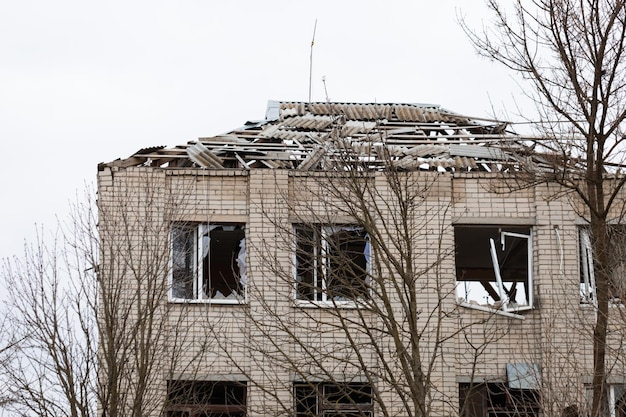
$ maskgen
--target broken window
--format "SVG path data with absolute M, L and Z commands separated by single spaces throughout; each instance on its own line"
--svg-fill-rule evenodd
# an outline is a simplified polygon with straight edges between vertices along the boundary
M 609 272 L 609 289 L 611 298 L 618 303 L 626 297 L 626 226 L 622 225 L 611 225 L 608 231 L 607 260 L 608 264 L 607 269 Z M 594 260 L 591 237 L 590 231 L 588 227 L 581 227 L 579 231 L 580 275 L 580 297 L 582 303 L 596 303 L 596 290 L 595 279 Z
M 373 403 L 371 387 L 367 384 L 359 383 L 296 383 L 294 386 L 294 399 L 295 417 L 364 417 L 373 415 Z
M 518 311 L 532 308 L 533 303 L 532 264 L 532 246 L 531 231 L 529 227 L 465 226 L 456 226 L 455 231 L 457 298 L 462 304 L 480 306 L 507 311 Z
M 166 417 L 244 417 L 246 413 L 246 382 L 187 381 L 176 380 L 167 382 L 167 392 Z
M 580 295 L 582 303 L 591 303 L 595 304 L 595 277 L 593 263 L 593 255 L 588 228 L 581 228 L 579 232 L 580 268 Z
M 601 415 L 607 417 L 626 417 L 626 385 L 622 384 L 612 384 L 607 386 L 606 390 L 607 390 L 605 402 L 601 411 Z M 590 409 L 593 401 L 593 388 L 589 385 L 585 386 L 587 405 L 587 409 Z M 579 416 L 585 415 L 580 412 Z
M 621 385 L 611 385 L 609 391 L 609 401 L 611 413 L 612 413 L 610 417 L 626 417 L 626 386 L 619 384 Z
M 540 404 L 538 391 L 533 389 L 526 389 L 512 388 L 503 383 L 489 383 L 471 384 L 459 384 L 460 417 L 535 417 L 539 415 Z
M 245 261 L 246 257 L 244 226 L 239 224 L 201 224 L 189 225 L 177 224 L 172 227 L 172 268 L 171 299 L 176 300 L 220 300 L 224 302 L 239 302 L 244 299 L 246 283 Z
M 370 250 L 369 240 L 366 232 L 362 227 L 344 226 L 295 225 L 296 249 L 295 260 L 296 298 L 301 300 L 318 301 L 342 301 L 363 299 L 369 297 L 368 272 L 369 268 Z

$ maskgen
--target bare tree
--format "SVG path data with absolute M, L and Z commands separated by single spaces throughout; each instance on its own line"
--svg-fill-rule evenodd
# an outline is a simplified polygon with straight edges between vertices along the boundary
M 537 105 L 541 119 L 537 125 L 541 128 L 543 139 L 535 143 L 535 151 L 548 153 L 544 161 L 550 169 L 542 169 L 530 163 L 518 177 L 522 186 L 544 182 L 556 182 L 572 193 L 573 206 L 588 222 L 594 262 L 596 319 L 593 325 L 593 396 L 591 415 L 595 417 L 602 415 L 607 396 L 607 331 L 610 319 L 609 305 L 613 296 L 610 251 L 611 221 L 621 221 L 624 210 L 620 197 L 626 180 L 623 170 L 624 156 L 624 119 L 626 115 L 626 61 L 625 57 L 626 5 L 623 1 L 569 0 L 549 0 L 517 1 L 506 5 L 495 0 L 487 0 L 493 21 L 482 31 L 473 31 L 466 25 L 467 32 L 479 54 L 502 64 L 521 75 L 534 88 L 526 90 Z
M 170 249 L 170 222 L 177 220 L 178 205 L 185 196 L 183 191 L 176 202 L 165 194 L 161 178 L 140 174 L 129 179 L 121 175 L 120 183 L 137 185 L 131 189 L 124 186 L 111 190 L 101 183 L 98 203 L 90 189 L 74 204 L 68 220 L 60 222 L 55 233 L 48 237 L 42 229 L 35 244 L 26 246 L 23 256 L 4 261 L 1 275 L 7 290 L 7 331 L 2 335 L 7 338 L 0 353 L 0 382 L 7 390 L 4 408 L 19 415 L 87 417 L 92 416 L 144 416 L 160 414 L 167 399 L 162 395 L 167 375 L 183 372 L 190 374 L 189 363 L 202 359 L 204 349 L 198 347 L 195 354 L 186 356 L 185 349 L 190 337 L 186 315 L 172 313 L 167 302 Z M 202 345 L 205 339 L 195 336 L 194 343 Z
M 19 415 L 64 416 L 90 416 L 95 409 L 96 393 L 95 367 L 96 357 L 95 318 L 92 307 L 95 300 L 95 277 L 92 264 L 72 249 L 59 230 L 49 240 L 41 229 L 34 244 L 25 246 L 24 255 L 4 262 L 2 269 L 3 284 L 7 290 L 7 325 L 5 336 L 9 339 L 0 370 L 0 377 L 9 394 L 10 402 L 5 407 Z
M 8 330 L 8 318 L 6 312 L 4 302 L 0 307 L 0 314 L 3 318 L 0 322 L 0 369 L 5 369 L 9 367 L 9 363 L 14 359 L 11 354 L 16 342 Z M 7 409 L 9 405 L 13 403 L 15 399 L 6 380 L 4 378 L 0 378 L 0 410 Z

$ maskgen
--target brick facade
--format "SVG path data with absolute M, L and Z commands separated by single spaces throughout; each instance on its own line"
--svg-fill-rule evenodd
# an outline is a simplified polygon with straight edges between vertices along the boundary
M 401 377 L 404 370 L 390 336 L 378 335 L 379 346 L 374 346 L 362 327 L 346 332 L 350 322 L 371 323 L 371 329 L 384 328 L 384 318 L 365 309 L 297 304 L 294 299 L 292 225 L 300 222 L 350 224 L 351 212 L 340 209 L 344 202 L 327 187 L 328 175 L 273 169 L 220 169 L 141 167 L 124 168 L 110 167 L 99 171 L 100 230 L 103 240 L 104 293 L 120 284 L 119 303 L 139 317 L 146 298 L 157 296 L 151 324 L 159 335 L 151 335 L 153 367 L 148 376 L 155 417 L 167 397 L 166 386 L 168 379 L 248 381 L 247 415 L 286 415 L 292 404 L 292 384 L 306 378 L 319 380 L 364 381 L 363 365 L 375 369 L 392 366 L 380 375 Z M 538 364 L 544 386 L 544 414 L 557 415 L 567 404 L 581 404 L 592 367 L 590 328 L 594 308 L 580 303 L 578 240 L 579 219 L 567 196 L 557 196 L 554 187 L 543 186 L 503 192 L 507 180 L 498 174 L 414 172 L 400 175 L 418 198 L 410 220 L 413 254 L 412 265 L 419 284 L 412 299 L 418 312 L 417 327 L 423 332 L 418 346 L 430 383 L 428 402 L 430 416 L 458 415 L 460 383 L 475 381 L 507 381 L 506 364 Z M 532 235 L 533 309 L 505 314 L 460 306 L 455 289 L 455 226 L 528 226 Z M 217 301 L 171 302 L 168 296 L 171 274 L 169 226 L 175 222 L 245 225 L 246 296 L 241 303 L 224 304 Z M 394 195 L 384 173 L 373 173 L 369 183 L 376 191 L 369 208 L 377 225 L 403 224 L 394 219 Z M 376 385 L 391 415 L 403 415 L 403 404 L 381 376 Z M 388 282 L 384 282 L 391 308 L 406 320 L 405 298 Z M 623 376 L 621 333 L 617 332 L 611 356 L 616 381 Z M 393 228 L 380 234 L 391 254 L 403 259 Z M 391 360 L 383 363 L 374 348 L 385 350 Z M 129 373 L 127 385 L 132 391 L 134 372 Z M 384 274 L 388 265 L 374 261 Z M 374 404 L 374 415 L 382 415 L 379 405 Z M 133 329 L 127 325 L 119 338 Z

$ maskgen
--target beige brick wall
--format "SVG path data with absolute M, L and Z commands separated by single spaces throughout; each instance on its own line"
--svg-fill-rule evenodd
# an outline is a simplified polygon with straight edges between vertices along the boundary
M 259 383 L 262 388 L 252 386 L 248 400 L 252 415 L 268 415 L 280 409 L 280 400 L 289 405 L 291 384 L 309 374 L 344 379 L 359 377 L 358 361 L 370 364 L 373 369 L 384 366 L 363 329 L 350 335 L 363 344 L 360 353 L 348 348 L 343 327 L 348 320 L 370 323 L 373 330 L 383 324 L 382 317 L 357 311 L 297 307 L 293 303 L 291 226 L 301 221 L 350 223 L 355 217 L 353 203 L 362 189 L 372 189 L 372 209 L 394 203 L 394 187 L 380 174 L 363 181 L 361 188 L 351 189 L 338 180 L 330 183 L 325 175 L 278 170 L 217 170 L 132 168 L 106 169 L 99 173 L 99 200 L 103 215 L 100 226 L 104 239 L 103 265 L 109 276 L 123 277 L 121 305 L 137 304 L 136 280 L 129 279 L 129 267 L 136 262 L 146 268 L 167 253 L 168 229 L 172 221 L 207 222 L 240 222 L 246 225 L 248 296 L 245 305 L 181 304 L 167 302 L 168 264 L 161 259 L 156 270 L 146 272 L 142 278 L 153 279 L 161 297 L 157 312 L 164 334 L 153 340 L 159 344 L 156 357 L 154 403 L 165 397 L 163 380 L 170 378 L 220 378 L 245 377 Z M 414 233 L 409 244 L 420 285 L 415 300 L 419 314 L 418 325 L 423 331 L 420 347 L 425 362 L 432 360 L 433 416 L 455 415 L 458 405 L 458 382 L 470 379 L 504 380 L 506 363 L 538 362 L 552 398 L 574 398 L 582 393 L 581 376 L 590 374 L 589 316 L 593 311 L 579 305 L 579 294 L 577 217 L 566 197 L 555 197 L 553 188 L 539 187 L 503 193 L 502 183 L 486 174 L 407 173 L 403 184 L 413 195 L 411 216 L 407 219 Z M 454 223 L 515 225 L 521 223 L 532 226 L 535 309 L 513 318 L 457 306 L 455 294 Z M 385 210 L 371 211 L 392 256 L 402 257 L 403 245 L 394 245 L 393 224 L 393 204 Z M 398 354 L 390 338 L 380 337 L 380 349 L 392 358 Z M 390 310 L 402 316 L 401 298 L 392 293 Z M 384 384 L 380 387 L 392 408 L 401 406 Z M 391 360 L 393 374 L 401 375 L 402 367 Z M 384 287 L 393 292 L 390 281 Z M 383 268 L 390 277 L 398 276 Z

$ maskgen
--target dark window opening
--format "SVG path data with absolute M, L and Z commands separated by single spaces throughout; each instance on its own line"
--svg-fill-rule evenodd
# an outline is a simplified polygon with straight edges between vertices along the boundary
M 209 237 L 210 247 L 208 257 L 206 254 L 203 260 L 203 286 L 204 292 L 210 299 L 223 298 L 227 298 L 235 296 L 242 297 L 244 293 L 244 282 L 240 279 L 242 278 L 241 269 L 245 261 L 240 259 L 244 243 L 244 232 L 243 227 L 234 225 L 228 226 L 221 225 L 217 226 L 210 226 Z
M 312 227 L 300 226 L 295 227 L 296 241 L 296 298 L 299 299 L 321 301 L 322 293 L 322 281 L 321 240 L 319 237 L 319 231 Z
M 294 386 L 295 417 L 359 417 L 372 416 L 373 410 L 373 400 L 371 387 L 367 384 L 359 383 L 296 383 Z
M 369 278 L 369 266 L 370 248 L 367 234 L 363 228 L 351 226 L 318 226 L 300 225 L 295 227 L 296 249 L 295 261 L 296 287 L 296 298 L 301 300 L 318 301 L 331 301 L 355 300 L 368 298 L 369 294 L 368 282 Z
M 533 296 L 532 289 L 532 248 L 530 227 L 471 226 L 456 226 L 455 232 L 457 296 L 460 302 L 509 311 L 528 309 L 532 307 Z
M 180 381 L 168 381 L 167 386 L 168 393 L 166 409 L 168 417 L 221 417 L 225 416 L 236 417 L 244 417 L 246 413 L 247 387 L 245 382 L 186 381 Z
M 540 400 L 538 391 L 527 389 L 512 389 L 501 383 L 484 383 L 480 384 L 459 384 L 460 414 L 461 417 L 537 417 L 539 413 Z

